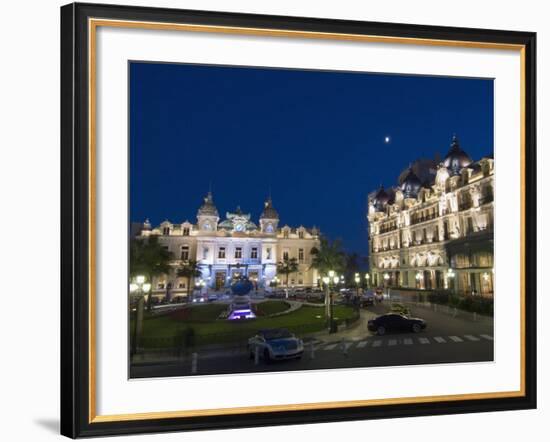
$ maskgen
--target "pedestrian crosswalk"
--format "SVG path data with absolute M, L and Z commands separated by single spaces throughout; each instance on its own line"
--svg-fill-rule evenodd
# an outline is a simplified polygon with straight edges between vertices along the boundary
M 448 344 L 454 344 L 472 342 L 493 341 L 493 335 L 485 334 L 475 335 L 467 334 L 465 335 L 460 335 L 420 337 L 419 336 L 402 338 L 398 337 L 384 338 L 369 338 L 361 340 L 340 341 L 335 343 L 321 344 L 315 345 L 316 348 L 327 351 L 346 351 L 356 349 L 368 350 L 368 348 L 393 347 L 397 347 L 403 345 L 408 346 L 437 344 L 435 345 Z

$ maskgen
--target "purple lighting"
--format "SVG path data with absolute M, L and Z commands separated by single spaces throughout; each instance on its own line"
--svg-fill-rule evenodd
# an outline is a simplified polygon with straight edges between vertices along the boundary
M 239 309 L 237 310 L 233 310 L 229 316 L 228 315 L 228 320 L 249 319 L 255 318 L 256 317 L 254 313 L 253 313 L 251 309 Z

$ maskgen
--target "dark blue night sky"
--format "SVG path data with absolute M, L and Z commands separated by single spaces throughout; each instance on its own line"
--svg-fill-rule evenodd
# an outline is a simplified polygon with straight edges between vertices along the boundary
M 493 81 L 489 80 L 233 67 L 139 63 L 130 63 L 130 220 L 141 221 L 148 217 L 154 226 L 167 219 L 173 222 L 196 221 L 196 212 L 211 183 L 215 202 L 222 218 L 238 205 L 257 221 L 270 188 L 274 204 L 281 217 L 280 225 L 319 227 L 329 238 L 341 238 L 346 249 L 364 255 L 368 253 L 366 212 L 367 194 L 378 187 L 395 185 L 400 172 L 418 157 L 433 158 L 437 152 L 443 157 L 448 150 L 453 132 L 458 135 L 462 147 L 475 160 L 493 152 Z M 383 141 L 386 135 L 391 138 L 390 144 Z

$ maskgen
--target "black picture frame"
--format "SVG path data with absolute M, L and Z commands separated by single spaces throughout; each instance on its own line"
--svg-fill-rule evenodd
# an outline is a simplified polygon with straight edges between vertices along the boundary
M 71 438 L 123 434 L 230 428 L 433 415 L 536 408 L 536 194 L 536 33 L 338 20 L 155 8 L 74 3 L 61 7 L 61 433 Z M 211 416 L 150 418 L 136 420 L 94 421 L 90 417 L 90 311 L 89 286 L 90 246 L 87 234 L 90 222 L 89 203 L 90 197 L 88 143 L 89 135 L 89 64 L 89 34 L 88 19 L 93 18 L 170 23 L 180 23 L 262 29 L 275 29 L 324 33 L 334 33 L 452 41 L 522 45 L 524 52 L 524 178 L 525 195 L 524 214 L 524 314 L 524 396 L 429 402 L 328 408 L 309 410 L 262 412 Z

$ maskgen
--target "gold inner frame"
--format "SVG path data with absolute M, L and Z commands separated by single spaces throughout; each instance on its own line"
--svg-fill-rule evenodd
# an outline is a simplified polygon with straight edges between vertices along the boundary
M 89 76 L 88 80 L 89 92 L 89 208 L 89 337 L 89 423 L 204 416 L 229 415 L 264 412 L 275 412 L 384 405 L 407 404 L 448 401 L 475 400 L 520 397 L 525 396 L 525 190 L 525 127 L 526 89 L 525 74 L 525 46 L 516 44 L 413 38 L 367 35 L 237 27 L 99 19 L 90 18 L 88 22 L 89 48 Z M 509 50 L 520 53 L 520 202 L 521 216 L 520 237 L 520 389 L 516 391 L 477 393 L 344 401 L 274 405 L 212 409 L 196 409 L 176 411 L 102 415 L 96 415 L 96 286 L 95 282 L 96 268 L 96 137 L 96 32 L 99 26 L 107 27 L 130 28 L 246 35 L 301 38 L 399 44 Z

